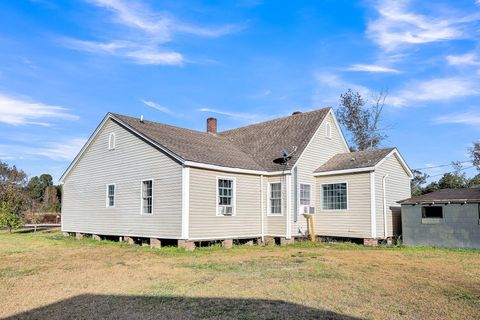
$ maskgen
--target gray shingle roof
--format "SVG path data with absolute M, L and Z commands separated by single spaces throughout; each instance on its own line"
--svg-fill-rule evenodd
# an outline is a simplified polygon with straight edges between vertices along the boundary
M 468 189 L 444 189 L 434 192 L 414 197 L 400 201 L 397 203 L 406 204 L 426 203 L 439 202 L 469 202 L 480 203 L 480 188 L 472 188 Z
M 281 157 L 280 145 L 290 150 L 293 146 L 297 146 L 297 150 L 292 156 L 286 169 L 290 169 L 294 165 L 305 148 L 328 113 L 331 108 L 325 108 L 317 110 L 293 115 L 261 123 L 226 131 L 220 133 L 220 135 L 227 138 L 238 146 L 245 152 L 249 154 L 267 171 L 273 171 L 282 170 L 284 166 L 273 163 L 273 159 Z
M 353 152 L 341 153 L 334 156 L 321 166 L 315 170 L 315 173 L 326 172 L 341 170 L 356 169 L 372 167 L 374 166 L 389 154 L 395 148 L 384 148 L 382 149 Z
M 116 114 L 111 115 L 185 160 L 228 167 L 266 171 L 276 171 L 284 169 L 282 165 L 273 164 L 273 160 L 281 155 L 280 145 L 289 148 L 297 145 L 297 150 L 290 161 L 288 169 L 294 164 L 331 108 L 326 108 L 289 116 L 265 122 L 218 133 L 217 135 L 149 121 L 141 121 L 137 118 Z

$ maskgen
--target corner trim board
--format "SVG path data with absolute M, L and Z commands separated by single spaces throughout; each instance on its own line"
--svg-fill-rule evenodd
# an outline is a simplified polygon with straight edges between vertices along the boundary
M 375 172 L 373 171 L 371 172 L 370 173 L 370 191 L 371 205 L 370 203 L 371 209 L 371 238 L 376 238 L 376 208 L 375 187 Z
M 182 224 L 181 239 L 189 239 L 189 203 L 190 171 L 190 167 L 183 167 L 182 170 Z

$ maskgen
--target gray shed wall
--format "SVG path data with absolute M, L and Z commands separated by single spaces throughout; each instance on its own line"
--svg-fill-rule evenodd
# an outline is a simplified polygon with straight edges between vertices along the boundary
M 425 220 L 422 224 L 422 205 L 402 205 L 402 220 L 403 240 L 405 245 L 410 246 L 429 246 L 459 248 L 471 248 L 480 249 L 480 229 L 479 204 L 449 204 L 443 205 L 443 219 L 439 219 L 437 224 Z

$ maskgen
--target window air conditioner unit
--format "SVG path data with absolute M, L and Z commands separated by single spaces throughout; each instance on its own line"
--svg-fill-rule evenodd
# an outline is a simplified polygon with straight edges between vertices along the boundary
M 315 207 L 311 206 L 303 205 L 304 206 L 300 206 L 300 214 L 315 214 Z
M 233 215 L 233 207 L 229 206 L 220 206 L 219 209 L 219 214 L 224 215 L 230 216 Z

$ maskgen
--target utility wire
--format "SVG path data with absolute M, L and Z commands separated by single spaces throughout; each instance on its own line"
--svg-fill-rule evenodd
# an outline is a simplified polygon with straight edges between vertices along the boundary
M 464 168 L 460 169 L 462 170 L 451 171 L 451 172 L 442 173 L 434 175 L 429 175 L 428 178 L 430 178 L 438 176 L 442 176 L 449 173 L 454 173 L 459 171 L 463 171 L 476 167 L 474 165 Z
M 412 170 L 424 170 L 437 168 L 444 167 L 452 166 L 454 164 L 450 163 L 449 164 L 445 164 L 433 166 L 426 167 L 422 168 L 417 168 Z M 455 164 L 473 163 L 472 162 L 472 160 L 466 160 L 468 161 L 455 162 Z

